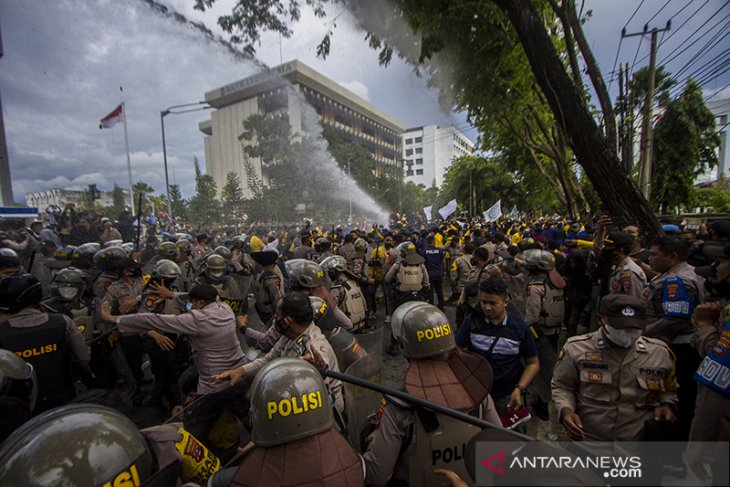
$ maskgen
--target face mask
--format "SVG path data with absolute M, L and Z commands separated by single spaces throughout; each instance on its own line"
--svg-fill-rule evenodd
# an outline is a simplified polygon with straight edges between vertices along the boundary
M 212 279 L 219 280 L 224 276 L 224 272 L 209 272 L 209 277 Z
M 616 345 L 625 348 L 629 347 L 642 335 L 642 330 L 635 328 L 626 328 L 618 329 L 606 324 L 604 327 L 604 331 L 609 340 Z
M 76 297 L 78 291 L 76 287 L 68 286 L 63 286 L 58 288 L 58 292 L 60 297 L 66 300 L 71 300 Z
M 605 248 L 601 250 L 600 255 L 601 259 L 605 261 L 605 262 L 609 262 L 615 257 L 616 249 L 612 248 L 608 249 Z

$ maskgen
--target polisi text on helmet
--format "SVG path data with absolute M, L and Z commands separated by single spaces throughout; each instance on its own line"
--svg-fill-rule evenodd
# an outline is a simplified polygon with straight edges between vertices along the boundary
M 447 322 L 446 324 L 440 325 L 423 330 L 419 330 L 415 333 L 419 342 L 426 340 L 432 340 L 446 336 L 451 334 L 451 330 L 450 326 Z
M 269 401 L 267 404 L 267 412 L 269 421 L 277 414 L 283 417 L 294 415 L 302 414 L 312 410 L 318 409 L 323 407 L 321 391 L 317 391 L 289 398 L 285 398 L 278 401 Z

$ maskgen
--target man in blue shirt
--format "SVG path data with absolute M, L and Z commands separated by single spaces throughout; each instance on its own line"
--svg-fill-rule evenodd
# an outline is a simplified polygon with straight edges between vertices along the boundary
M 434 234 L 429 234 L 425 240 L 425 246 L 420 253 L 425 259 L 424 263 L 428 274 L 431 287 L 435 292 L 437 297 L 439 309 L 444 310 L 443 282 L 445 262 L 445 254 L 443 248 L 434 246 Z M 434 303 L 433 294 L 429 297 L 429 302 Z
M 508 298 L 506 282 L 502 279 L 494 277 L 479 283 L 479 305 L 472 313 L 468 314 L 455 335 L 457 345 L 482 355 L 488 360 L 493 370 L 494 379 L 491 392 L 498 414 L 502 414 L 507 405 L 516 410 L 523 407 L 525 390 L 540 370 L 536 345 L 529 327 L 519 318 L 507 312 Z

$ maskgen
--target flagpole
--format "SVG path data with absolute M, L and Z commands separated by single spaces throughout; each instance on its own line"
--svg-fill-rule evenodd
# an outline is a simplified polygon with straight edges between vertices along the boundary
M 128 176 L 130 188 L 130 198 L 131 210 L 133 215 L 135 214 L 134 199 L 131 166 L 130 152 L 129 149 L 128 132 L 126 114 L 126 106 L 124 100 L 123 93 L 123 89 L 120 85 L 120 91 L 122 94 L 122 108 L 124 127 L 125 143 L 127 162 Z

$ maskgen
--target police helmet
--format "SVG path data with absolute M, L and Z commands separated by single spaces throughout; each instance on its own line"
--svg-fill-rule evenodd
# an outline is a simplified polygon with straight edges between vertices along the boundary
M 251 387 L 252 442 L 256 445 L 262 447 L 274 446 L 305 438 L 329 430 L 335 426 L 330 397 L 320 373 L 310 364 L 298 358 L 278 358 L 265 365 L 257 374 Z
M 120 246 L 123 244 L 123 240 L 119 239 L 114 239 L 103 243 L 102 248 Z
M 182 273 L 178 265 L 173 261 L 166 259 L 160 259 L 155 265 L 151 273 L 151 277 L 164 280 L 168 283 L 170 283 L 179 277 Z
M 193 248 L 191 241 L 185 238 L 184 238 L 177 240 L 176 245 L 180 252 L 186 253 L 189 254 L 192 252 Z
M 91 269 L 93 266 L 94 255 L 99 251 L 101 247 L 99 243 L 95 242 L 89 242 L 81 245 L 76 248 L 71 255 L 71 262 L 74 267 L 81 269 Z
M 111 246 L 113 247 L 104 248 L 95 253 L 93 257 L 93 263 L 96 268 L 103 270 L 116 270 L 118 262 L 122 259 L 128 257 L 128 253 L 120 246 Z
M 69 245 L 64 245 L 66 246 L 59 247 L 54 254 L 55 260 L 60 261 L 70 261 L 74 252 L 76 247 Z
M 174 242 L 169 241 L 165 241 L 160 244 L 158 248 L 158 255 L 164 259 L 175 260 L 179 257 L 179 250 L 177 246 Z
M 361 238 L 357 238 L 354 243 L 353 245 L 356 251 L 359 252 L 365 252 L 367 249 L 367 243 L 365 239 Z
M 224 246 L 219 246 L 214 249 L 213 253 L 222 256 L 226 261 L 230 261 L 232 257 L 232 251 L 228 248 Z
M 244 252 L 250 252 L 249 237 L 243 233 L 242 235 L 234 236 L 232 240 L 233 247 L 241 250 Z
M 528 269 L 538 269 L 544 271 L 549 271 L 555 268 L 555 256 L 551 253 L 547 251 L 539 249 L 527 249 L 523 253 Z
M 0 277 L 0 311 L 4 311 L 13 314 L 27 307 L 36 306 L 42 301 L 42 287 L 39 280 L 30 274 L 26 273 L 15 273 Z
M 13 250 L 9 248 L 0 248 L 0 268 L 9 268 L 20 267 L 21 263 L 17 253 Z
M 416 245 L 409 241 L 405 241 L 398 245 L 398 248 L 402 257 L 413 254 L 416 252 Z
M 328 305 L 322 298 L 315 296 L 309 296 L 309 298 L 313 313 L 313 323 L 318 324 L 320 319 L 324 316 L 327 310 Z
M 125 250 L 128 256 L 129 256 L 134 252 L 136 251 L 136 246 L 134 242 L 126 242 L 120 245 L 120 247 Z
M 225 276 L 227 268 L 227 263 L 225 259 L 220 255 L 216 254 L 211 254 L 206 258 L 205 263 L 205 272 L 206 276 L 213 280 L 220 280 Z
M 13 352 L 4 349 L 0 349 L 0 399 L 9 398 L 19 399 L 26 403 L 28 408 L 28 418 L 35 405 L 37 394 L 37 380 L 32 365 L 28 363 Z
M 190 237 L 189 234 L 183 233 L 178 232 L 178 233 L 173 234 L 172 237 L 175 241 L 175 242 L 179 242 L 181 240 L 187 240 L 192 241 L 191 235 Z
M 292 283 L 304 288 L 311 289 L 316 288 L 325 283 L 324 269 L 317 263 L 304 259 L 294 259 L 286 261 L 285 266 Z
M 315 245 L 315 249 L 320 252 L 322 252 L 330 249 L 331 247 L 331 242 L 328 238 L 321 237 L 316 240 Z
M 344 272 L 347 268 L 347 261 L 343 256 L 339 255 L 334 255 L 326 258 L 320 263 L 321 267 L 325 269 L 331 277 L 335 277 L 339 273 Z
M 70 266 L 59 271 L 54 277 L 51 284 L 51 292 L 65 300 L 70 301 L 83 294 L 86 287 L 86 280 L 83 273 L 77 269 Z
M 399 306 L 393 313 L 391 322 L 392 330 L 394 336 L 403 349 L 403 353 L 406 358 L 421 359 L 430 357 L 453 350 L 455 346 L 454 331 L 450 325 L 448 317 L 437 307 L 428 303 L 412 301 Z
M 154 474 L 157 469 L 154 456 L 145 439 L 131 420 L 118 412 L 106 407 L 88 404 L 75 404 L 52 409 L 28 421 L 3 442 L 0 448 L 0 485 L 139 485 Z

